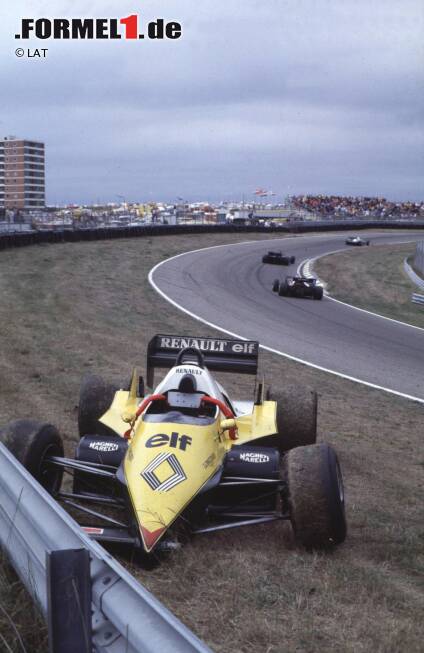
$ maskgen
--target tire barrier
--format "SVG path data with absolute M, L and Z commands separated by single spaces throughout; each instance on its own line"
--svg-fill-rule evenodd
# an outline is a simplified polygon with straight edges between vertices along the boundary
M 0 249 L 6 249 L 31 245 L 35 245 L 115 239 L 148 237 L 164 235 L 177 235 L 223 233 L 277 233 L 281 234 L 296 233 L 357 230 L 372 228 L 411 229 L 424 229 L 424 221 L 362 221 L 326 221 L 292 222 L 279 226 L 266 227 L 259 225 L 233 225 L 229 224 L 205 225 L 154 225 L 131 227 L 106 227 L 79 229 L 43 230 L 0 234 Z

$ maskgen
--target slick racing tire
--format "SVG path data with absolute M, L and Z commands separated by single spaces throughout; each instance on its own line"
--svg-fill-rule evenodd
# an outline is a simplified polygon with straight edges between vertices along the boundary
M 78 426 L 80 438 L 86 435 L 113 435 L 115 432 L 97 420 L 106 412 L 112 403 L 115 393 L 120 389 L 129 389 L 129 384 L 109 383 L 105 381 L 102 377 L 92 374 L 86 374 L 83 378 L 80 389 L 78 416 Z
M 322 300 L 323 296 L 323 288 L 315 288 L 313 297 L 315 301 L 316 300 Z
M 279 290 L 280 285 L 278 279 L 277 279 L 275 280 L 274 280 L 272 289 L 274 293 L 275 292 L 278 292 Z
M 295 256 L 291 256 L 290 259 L 290 264 L 294 264 L 295 262 Z
M 9 423 L 0 430 L 0 440 L 36 480 L 50 493 L 55 493 L 60 489 L 64 469 L 46 463 L 46 457 L 51 456 L 63 457 L 64 453 L 62 440 L 58 431 L 53 425 L 28 419 L 19 419 Z
M 284 458 L 283 467 L 283 472 L 287 485 L 287 500 L 290 518 L 296 539 L 300 544 L 309 549 L 329 548 L 345 541 L 347 530 L 345 512 L 343 482 L 340 468 L 336 453 L 332 447 L 326 444 L 311 445 L 290 450 Z
M 287 282 L 284 282 L 280 284 L 278 293 L 280 297 L 281 296 L 288 296 L 289 294 L 289 290 Z
M 282 453 L 299 446 L 315 444 L 317 435 L 317 393 L 300 386 L 289 386 L 283 390 L 274 392 L 270 387 L 266 395 L 267 400 L 277 402 L 276 415 L 277 433 L 257 440 L 258 446 L 267 446 L 276 447 Z

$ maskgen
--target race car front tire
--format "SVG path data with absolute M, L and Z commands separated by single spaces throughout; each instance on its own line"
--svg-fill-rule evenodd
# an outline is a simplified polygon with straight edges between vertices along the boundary
M 323 288 L 315 288 L 313 298 L 316 300 L 322 300 L 323 294 Z
M 86 374 L 83 378 L 81 382 L 78 412 L 78 426 L 80 438 L 86 435 L 104 435 L 109 436 L 115 434 L 112 430 L 97 420 L 106 412 L 112 403 L 115 393 L 120 389 L 129 389 L 129 383 L 123 384 L 106 382 L 102 377 L 92 374 Z
M 295 256 L 291 256 L 290 259 L 290 264 L 294 264 L 295 262 Z
M 274 293 L 275 292 L 278 292 L 279 290 L 280 285 L 278 279 L 277 279 L 275 280 L 274 280 L 272 289 Z
M 63 471 L 60 467 L 47 464 L 45 459 L 49 456 L 56 456 L 63 457 L 64 453 L 62 440 L 57 428 L 50 424 L 28 419 L 19 419 L 9 423 L 0 430 L 0 440 L 16 458 L 48 492 L 53 493 L 58 491 L 62 482 Z
M 287 486 L 287 493 L 286 497 L 291 521 L 296 540 L 308 549 L 329 548 L 344 541 L 347 531 L 345 512 L 343 481 L 337 456 L 333 448 L 328 443 L 296 448 L 288 452 L 284 458 L 283 467 L 283 473 Z

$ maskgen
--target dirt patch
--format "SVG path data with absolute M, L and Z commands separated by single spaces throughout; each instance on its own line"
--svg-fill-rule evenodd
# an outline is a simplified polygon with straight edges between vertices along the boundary
M 288 523 L 278 523 L 198 537 L 152 572 L 131 566 L 133 573 L 190 628 L 216 651 L 252 653 L 259 651 L 277 652 L 348 651 L 421 651 L 424 636 L 422 618 L 424 599 L 420 582 L 424 562 L 422 514 L 423 486 L 422 426 L 423 406 L 318 371 L 267 353 L 261 353 L 261 365 L 274 389 L 295 382 L 319 391 L 319 438 L 336 446 L 345 478 L 349 532 L 346 543 L 328 555 L 309 554 L 294 545 Z M 220 335 L 176 310 L 153 292 L 147 281 L 147 272 L 157 262 L 187 249 L 238 241 L 234 235 L 209 235 L 49 246 L 3 252 L 0 259 L 1 324 L 0 375 L 0 424 L 21 416 L 47 420 L 57 425 L 65 437 L 68 455 L 75 448 L 78 389 L 82 374 L 89 369 L 110 378 L 125 378 L 134 364 L 144 371 L 146 343 L 157 332 L 208 335 Z M 33 631 L 15 614 L 28 651 L 46 651 L 45 634 L 37 645 L 32 634 L 41 624 L 32 621 L 33 605 L 20 599 L 15 608 L 25 605 Z M 220 375 L 229 391 L 240 398 L 254 395 L 251 379 Z M 8 619 L 0 620 L 0 633 L 13 651 L 22 651 Z M 0 602 L 18 590 L 8 578 L 0 583 Z
M 415 244 L 403 244 L 401 245 L 379 245 L 367 247 L 355 248 L 345 252 L 320 258 L 314 265 L 314 269 L 321 280 L 326 283 L 326 288 L 331 295 L 340 300 L 385 316 L 424 328 L 424 308 L 411 302 L 411 296 L 413 292 L 421 292 L 406 275 L 403 265 L 404 260 L 415 252 Z

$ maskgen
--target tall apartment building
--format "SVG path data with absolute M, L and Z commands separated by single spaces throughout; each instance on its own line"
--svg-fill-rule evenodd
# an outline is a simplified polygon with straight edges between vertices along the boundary
M 0 209 L 24 210 L 39 209 L 45 207 L 45 149 L 43 143 L 26 140 L 21 140 L 14 137 L 7 137 L 0 141 Z

